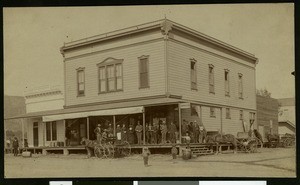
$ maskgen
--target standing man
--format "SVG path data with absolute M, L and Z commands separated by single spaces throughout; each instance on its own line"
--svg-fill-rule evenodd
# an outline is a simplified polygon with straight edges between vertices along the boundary
M 150 144 L 153 144 L 153 130 L 154 132 L 153 127 L 150 123 L 148 127 L 149 138 L 150 139 L 148 139 Z
M 137 125 L 135 129 L 138 141 L 138 144 L 141 145 L 142 143 L 142 133 L 143 129 L 142 124 L 141 126 L 139 121 L 138 120 Z
M 146 123 L 145 130 L 145 138 L 146 142 L 144 143 L 149 144 L 150 144 L 150 138 L 149 140 L 150 136 L 149 129 L 149 125 L 150 124 Z
M 182 131 L 181 130 L 182 134 L 181 132 L 182 136 L 185 136 L 188 131 L 188 127 L 187 122 L 184 118 L 182 125 L 182 129 L 181 127 Z
M 15 135 L 12 145 L 13 145 L 14 155 L 14 156 L 18 156 L 19 143 L 17 138 Z
M 101 143 L 102 138 L 101 133 L 102 135 L 101 130 L 101 126 L 99 123 L 96 128 L 95 127 L 94 132 L 96 136 L 98 142 Z
M 122 131 L 121 127 L 118 123 L 116 130 L 117 142 L 120 143 L 121 143 Z
M 71 130 L 69 126 L 67 126 L 65 132 L 65 145 L 68 146 L 70 145 L 71 134 Z
M 203 125 L 200 125 L 199 128 L 199 143 L 205 143 L 206 141 L 205 142 L 206 136 L 206 131 Z
M 167 128 L 166 122 L 164 120 L 161 126 L 161 129 L 162 139 L 161 143 L 164 144 L 166 143 L 166 135 L 168 131 Z
M 194 128 L 193 123 L 194 122 L 190 122 L 188 126 L 188 129 L 189 135 L 191 139 L 191 143 L 194 143 L 194 131 L 193 126 Z
M 153 137 L 150 138 L 152 138 L 152 142 L 153 144 L 157 144 L 157 139 L 158 131 L 158 127 L 157 123 L 153 123 Z
M 194 141 L 196 143 L 200 142 L 199 141 L 199 126 L 196 120 L 195 119 L 193 126 Z
M 109 123 L 109 126 L 107 130 L 108 134 L 108 137 L 113 137 L 113 131 L 112 124 Z
M 177 131 L 176 125 L 172 122 L 171 121 L 170 128 L 170 132 L 169 130 L 170 134 L 170 139 L 171 143 L 176 143 L 176 134 L 175 134 Z
M 134 127 L 131 123 L 129 126 L 128 132 L 128 136 L 127 134 L 128 137 L 128 140 L 129 144 L 134 144 Z
M 127 141 L 127 129 L 125 124 L 124 123 L 121 129 L 121 141 L 123 144 L 123 141 Z

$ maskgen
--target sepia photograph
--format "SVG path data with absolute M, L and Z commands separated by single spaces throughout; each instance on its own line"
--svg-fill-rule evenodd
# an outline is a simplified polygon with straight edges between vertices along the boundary
M 119 6 L 54 7 L 3 7 L 4 71 L 4 178 L 126 178 L 149 177 L 230 177 L 279 178 L 296 178 L 295 60 L 294 31 L 294 3 L 289 3 L 218 4 Z

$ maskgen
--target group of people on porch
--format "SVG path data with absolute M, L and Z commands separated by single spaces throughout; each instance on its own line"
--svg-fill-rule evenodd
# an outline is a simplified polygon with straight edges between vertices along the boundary
M 139 120 L 135 124 L 131 123 L 127 126 L 125 123 L 116 125 L 115 136 L 114 133 L 114 129 L 111 123 L 104 124 L 109 126 L 104 129 L 99 123 L 94 130 L 94 132 L 98 142 L 102 142 L 104 140 L 111 137 L 115 137 L 118 142 L 122 142 L 126 141 L 130 144 L 136 144 L 140 145 L 144 143 L 143 138 L 144 128 L 145 130 L 145 144 L 156 144 L 177 143 L 180 139 L 178 126 L 177 122 L 170 121 L 168 124 L 165 120 L 160 120 L 157 122 L 153 122 L 153 124 L 145 123 L 145 129 Z M 196 120 L 189 123 L 184 119 L 181 127 L 182 135 L 182 139 L 181 137 L 183 143 L 187 142 L 196 143 L 204 143 L 206 136 L 206 131 L 203 125 L 196 121 Z M 188 136 L 191 139 L 187 139 Z

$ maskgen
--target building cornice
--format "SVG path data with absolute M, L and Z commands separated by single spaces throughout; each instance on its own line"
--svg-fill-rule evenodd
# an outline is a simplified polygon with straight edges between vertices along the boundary
M 125 36 L 150 30 L 158 28 L 162 27 L 161 26 L 161 20 L 157 21 L 156 21 L 139 25 L 114 31 L 86 38 L 70 42 L 66 43 L 63 44 L 65 45 L 61 47 L 60 50 L 63 56 L 66 50 L 77 48 L 79 47 L 97 43 Z
M 148 23 L 143 24 L 122 29 L 102 34 L 70 42 L 64 44 L 60 49 L 63 56 L 66 51 L 72 49 L 93 44 L 98 43 L 105 41 L 138 33 L 154 29 L 160 28 L 162 35 L 167 36 L 172 32 L 176 30 L 195 37 L 201 40 L 203 40 L 214 45 L 228 50 L 234 53 L 245 57 L 251 60 L 254 64 L 258 64 L 258 59 L 252 54 L 233 46 L 219 40 L 197 31 L 182 25 L 174 22 L 167 19 L 163 19 L 161 20 L 155 21 Z
M 53 95 L 61 94 L 63 93 L 59 90 L 48 90 L 50 91 L 45 91 L 33 93 L 29 93 L 25 95 L 25 97 L 26 99 L 31 98 L 41 97 Z
M 173 29 L 176 30 L 180 31 L 189 35 L 193 36 L 197 38 L 208 42 L 219 47 L 224 48 L 232 52 L 243 56 L 252 60 L 256 65 L 258 62 L 258 58 L 257 58 L 252 54 L 242 50 L 238 48 L 228 44 L 219 40 L 202 33 L 187 27 L 173 22 L 171 21 L 173 24 Z

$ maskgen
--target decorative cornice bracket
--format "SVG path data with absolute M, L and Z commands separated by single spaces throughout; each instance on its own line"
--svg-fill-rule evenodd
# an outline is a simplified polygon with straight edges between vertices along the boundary
M 173 25 L 170 21 L 166 20 L 164 20 L 161 24 L 161 31 L 163 35 L 168 35 L 169 33 L 172 29 Z

